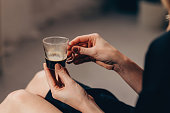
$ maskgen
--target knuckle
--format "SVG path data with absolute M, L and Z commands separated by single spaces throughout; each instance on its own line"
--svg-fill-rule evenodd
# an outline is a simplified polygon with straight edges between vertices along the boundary
M 100 34 L 96 33 L 93 33 L 94 36 L 98 36 Z
M 94 38 L 95 37 L 99 37 L 100 35 L 97 33 L 93 33 Z
M 74 39 L 79 39 L 83 36 L 78 36 Z

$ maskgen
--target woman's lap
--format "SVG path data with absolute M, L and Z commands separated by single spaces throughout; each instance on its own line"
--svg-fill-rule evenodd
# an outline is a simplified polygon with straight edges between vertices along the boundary
M 113 94 L 108 91 L 104 89 L 95 88 L 91 88 L 81 83 L 77 82 L 78 83 L 85 89 L 87 93 L 93 97 L 96 103 L 104 112 L 109 113 L 114 113 L 112 112 L 119 113 L 130 113 L 133 109 L 134 108 L 130 106 L 125 104 L 124 103 L 119 101 Z M 66 113 L 81 113 L 68 105 L 61 102 L 57 100 L 52 97 L 51 91 L 49 91 L 46 96 L 45 99 L 48 101 L 63 112 Z

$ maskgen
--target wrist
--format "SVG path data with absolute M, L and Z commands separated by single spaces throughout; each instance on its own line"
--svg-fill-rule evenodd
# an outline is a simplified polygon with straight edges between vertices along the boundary
M 119 56 L 121 56 L 119 61 L 115 67 L 115 69 L 114 69 L 119 75 L 123 75 L 130 72 L 131 70 L 132 72 L 131 67 L 135 67 L 131 65 L 133 65 L 136 64 L 132 61 L 126 56 L 122 54 Z
M 115 71 L 119 74 L 123 73 L 126 69 L 126 66 L 131 63 L 130 59 L 126 56 L 122 54 L 122 53 L 117 50 L 115 53 L 118 54 L 116 56 L 118 57 L 114 58 L 116 57 L 111 57 L 114 59 L 112 60 L 116 62 L 113 64 L 114 69 L 113 67 L 114 72 Z
M 81 107 L 80 105 L 79 111 L 81 111 L 83 113 L 104 113 L 95 102 L 93 99 L 89 98 L 87 100 L 83 101 Z
M 113 47 L 111 47 L 110 52 L 112 54 L 107 55 L 110 57 L 113 64 L 121 65 L 125 63 L 129 60 L 129 58 L 123 54 L 118 50 Z

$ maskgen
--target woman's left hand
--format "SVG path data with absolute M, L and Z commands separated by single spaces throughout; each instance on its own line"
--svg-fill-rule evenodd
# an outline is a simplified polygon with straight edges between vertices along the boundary
M 60 65 L 61 64 L 56 64 L 55 67 L 55 72 L 52 70 L 48 69 L 45 63 L 44 64 L 44 68 L 46 75 L 49 86 L 50 86 L 53 98 L 61 101 L 71 106 L 80 111 L 83 109 L 84 105 L 87 105 L 87 103 L 91 102 L 95 104 L 95 103 L 90 95 L 88 95 L 84 89 L 71 78 L 67 70 Z

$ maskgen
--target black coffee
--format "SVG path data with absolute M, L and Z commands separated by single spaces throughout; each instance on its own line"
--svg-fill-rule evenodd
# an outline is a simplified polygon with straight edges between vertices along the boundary
M 48 68 L 53 69 L 55 69 L 55 64 L 60 63 L 58 64 L 62 65 L 64 68 L 65 66 L 66 59 L 59 61 L 52 61 L 45 58 L 46 62 Z

